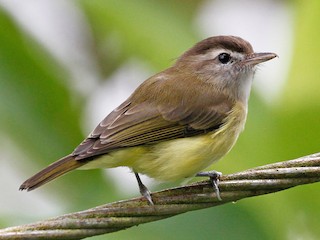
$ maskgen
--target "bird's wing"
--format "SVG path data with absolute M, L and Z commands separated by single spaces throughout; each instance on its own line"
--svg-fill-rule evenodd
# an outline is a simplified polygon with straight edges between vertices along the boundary
M 165 84 L 149 85 L 144 92 L 144 86 L 140 87 L 140 94 L 146 93 L 144 95 L 153 97 L 140 97 L 134 94 L 126 101 L 107 116 L 81 144 L 74 150 L 73 154 L 77 160 L 85 159 L 104 154 L 117 149 L 155 143 L 168 140 L 199 135 L 218 128 L 223 122 L 228 113 L 232 109 L 232 104 L 230 100 L 222 94 L 214 96 L 210 96 L 213 93 L 204 88 L 203 91 L 197 91 L 191 90 L 182 85 L 175 89 L 166 87 Z M 161 92 L 165 99 L 170 99 L 170 101 L 163 101 L 157 97 Z M 160 89 L 166 89 L 169 90 L 165 93 Z M 178 91 L 184 91 L 184 94 L 178 94 Z M 177 95 L 172 98 L 172 94 Z

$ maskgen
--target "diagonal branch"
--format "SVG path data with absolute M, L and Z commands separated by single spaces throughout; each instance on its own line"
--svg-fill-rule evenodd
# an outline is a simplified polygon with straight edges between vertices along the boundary
M 13 227 L 0 230 L 0 239 L 80 239 L 91 236 L 114 232 L 144 223 L 155 221 L 186 212 L 215 206 L 239 200 L 244 198 L 276 192 L 296 186 L 320 181 L 320 153 L 318 153 L 297 159 L 263 166 L 233 174 L 222 176 L 219 185 L 222 201 L 218 200 L 208 181 L 198 182 L 191 185 L 169 189 L 153 193 L 152 198 L 155 204 L 154 206 L 150 206 L 144 198 L 136 198 L 128 200 L 111 203 L 83 211 L 64 215 L 54 218 L 31 224 Z

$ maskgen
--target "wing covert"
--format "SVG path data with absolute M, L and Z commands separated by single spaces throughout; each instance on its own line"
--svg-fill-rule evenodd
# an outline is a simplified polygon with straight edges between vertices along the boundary
M 136 92 L 126 101 L 108 115 L 78 147 L 73 152 L 77 160 L 89 158 L 106 153 L 120 148 L 137 146 L 147 144 L 151 144 L 168 140 L 199 135 L 218 128 L 223 122 L 228 113 L 233 106 L 233 102 L 222 94 L 212 97 L 212 91 L 208 91 L 208 85 L 204 85 L 202 89 L 195 91 L 189 88 L 187 84 L 180 85 L 173 87 L 167 87 L 173 82 L 169 79 L 165 81 L 151 82 L 153 84 L 148 84 L 148 80 L 138 88 L 140 91 Z M 145 94 L 140 97 L 139 94 Z

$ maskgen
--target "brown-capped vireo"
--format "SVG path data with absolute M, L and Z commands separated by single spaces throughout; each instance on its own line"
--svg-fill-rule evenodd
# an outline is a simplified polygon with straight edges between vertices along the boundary
M 70 154 L 53 163 L 27 180 L 21 185 L 20 189 L 32 190 L 76 168 L 84 169 L 97 168 L 112 168 L 120 166 L 127 166 L 135 173 L 141 193 L 152 205 L 153 203 L 149 190 L 142 184 L 138 173 L 145 174 L 160 181 L 173 181 L 190 177 L 208 175 L 199 172 L 207 167 L 222 157 L 233 147 L 246 122 L 248 100 L 256 65 L 277 57 L 275 53 L 255 53 L 248 42 L 238 37 L 232 36 L 215 36 L 201 41 L 181 55 L 173 66 L 149 78 L 138 87 L 129 98 L 107 116 L 79 146 Z

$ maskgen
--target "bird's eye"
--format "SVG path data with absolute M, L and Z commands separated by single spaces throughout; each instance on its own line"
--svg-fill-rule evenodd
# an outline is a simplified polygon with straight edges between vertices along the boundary
M 230 54 L 226 53 L 222 53 L 218 55 L 218 58 L 221 63 L 224 64 L 228 63 L 231 59 L 231 58 Z

